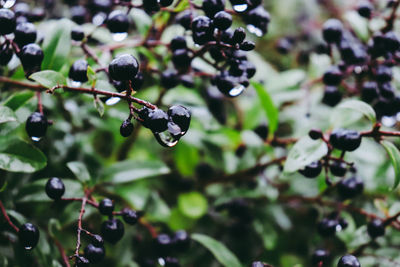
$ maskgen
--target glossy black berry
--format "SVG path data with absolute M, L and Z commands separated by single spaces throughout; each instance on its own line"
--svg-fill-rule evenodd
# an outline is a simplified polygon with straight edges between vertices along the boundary
M 80 257 L 77 257 L 75 261 L 76 267 L 88 267 L 90 264 L 89 260 L 86 258 L 82 256 L 78 256 Z
M 368 103 L 370 103 L 374 100 L 379 96 L 378 91 L 378 86 L 376 82 L 368 81 L 369 82 L 365 82 L 362 84 L 361 95 L 362 100 Z
M 29 12 L 27 17 L 29 22 L 36 22 L 40 21 L 44 19 L 46 15 L 46 11 L 41 7 L 37 7 L 35 8 L 34 8 Z
M 333 161 L 329 166 L 330 172 L 335 176 L 342 177 L 346 174 L 347 170 L 347 164 L 343 162 L 339 161 Z
M 118 219 L 113 218 L 108 220 L 104 221 L 101 226 L 101 233 L 103 237 L 104 240 L 113 244 L 117 243 L 123 236 L 124 234 L 124 224 Z
M 113 1 L 111 0 L 91 0 L 91 5 L 94 10 L 101 12 L 107 13 L 111 10 L 113 3 Z
M 341 40 L 343 29 L 343 25 L 339 20 L 335 19 L 330 19 L 326 21 L 323 26 L 323 36 L 324 40 L 328 43 L 337 43 Z
M 120 33 L 127 32 L 129 28 L 129 19 L 127 15 L 123 12 L 120 10 L 113 10 L 109 15 L 106 21 L 107 28 L 113 33 Z
M 232 41 L 235 43 L 241 44 L 244 40 L 246 36 L 246 32 L 245 32 L 244 28 L 240 27 L 236 29 L 235 30 L 233 34 Z
M 165 265 L 163 266 L 168 267 L 180 267 L 179 260 L 177 258 L 171 257 L 166 257 L 165 259 L 164 257 Z
M 104 259 L 105 255 L 105 248 L 103 247 L 94 246 L 93 244 L 89 244 L 84 250 L 84 256 L 88 259 L 91 264 L 95 264 L 98 263 Z
M 186 39 L 184 36 L 176 36 L 171 40 L 170 47 L 171 50 L 174 51 L 178 49 L 185 49 L 187 48 L 187 44 Z
M 374 8 L 371 2 L 367 1 L 363 1 L 358 5 L 357 10 L 358 14 L 363 17 L 366 18 L 371 18 L 373 9 Z
M 191 64 L 192 58 L 191 53 L 186 49 L 178 49 L 174 51 L 173 51 L 172 55 L 172 59 L 171 59 L 176 69 L 181 71 L 182 72 L 186 72 L 189 68 Z
M 381 83 L 390 82 L 392 79 L 392 74 L 393 76 L 392 70 L 390 67 L 383 65 L 379 65 L 377 69 L 376 70 L 375 77 L 377 81 Z
M 79 28 L 74 28 L 73 30 L 72 28 L 71 35 L 71 39 L 75 41 L 82 41 L 84 39 L 85 35 L 83 31 Z
M 27 119 L 25 127 L 27 133 L 29 137 L 33 137 L 40 138 L 44 136 L 47 130 L 48 124 L 47 118 L 42 114 L 38 112 L 33 112 Z
M 258 261 L 254 262 L 253 261 L 251 267 L 264 267 L 265 266 L 262 262 Z
M 340 84 L 343 78 L 343 74 L 340 69 L 337 66 L 333 66 L 325 72 L 323 76 L 323 82 L 325 85 L 336 86 Z
M 129 224 L 132 225 L 136 224 L 140 217 L 138 213 L 136 211 L 129 209 L 124 209 L 122 215 L 124 221 Z
M 395 96 L 396 89 L 394 87 L 392 83 L 388 82 L 380 84 L 379 83 L 378 89 L 380 94 L 383 98 L 390 99 L 394 98 Z
M 156 247 L 159 254 L 160 255 L 168 255 L 172 247 L 172 241 L 169 235 L 167 234 L 162 233 L 158 235 L 155 240 Z
M 179 105 L 174 105 L 169 108 L 167 113 L 170 119 L 171 120 L 180 127 L 182 132 L 186 132 L 188 129 L 190 124 L 191 118 L 191 113 L 186 107 Z
M 166 7 L 170 6 L 173 2 L 173 0 L 160 0 L 160 4 L 162 7 Z
M 16 17 L 25 16 L 25 18 L 28 14 L 30 10 L 30 6 L 27 3 L 23 2 L 19 2 L 21 3 L 16 3 L 14 7 L 13 8 Z
M 151 14 L 155 13 L 153 12 L 158 12 L 160 10 L 160 6 L 157 0 L 146 0 L 148 1 L 143 1 L 143 7 L 146 13 Z
M 228 13 L 224 11 L 220 11 L 216 13 L 213 20 L 214 25 L 217 29 L 224 30 L 228 29 L 232 24 L 232 16 Z
M 76 6 L 74 6 L 70 8 L 71 20 L 80 25 L 81 24 L 85 23 L 86 17 L 86 16 L 88 13 L 85 7 L 80 5 Z
M 1 9 L 0 10 L 0 35 L 4 35 L 12 33 L 15 29 L 16 25 L 16 20 L 14 12 L 8 9 L 3 8 Z
M 315 161 L 304 167 L 304 169 L 298 171 L 302 174 L 302 175 L 308 178 L 314 178 L 318 176 L 321 173 L 322 169 L 322 165 L 320 161 Z
M 354 256 L 349 254 L 349 255 L 342 256 L 339 260 L 337 267 L 361 267 L 361 265 L 357 258 Z
M 213 18 L 216 13 L 220 11 L 224 10 L 225 6 L 225 0 L 204 0 L 202 6 L 203 11 L 205 12 L 208 17 Z
M 2 46 L 0 50 L 0 65 L 4 66 L 8 64 L 10 61 L 13 55 L 13 51 L 11 47 L 7 46 Z
M 65 187 L 63 182 L 60 178 L 54 177 L 48 180 L 45 187 L 45 191 L 48 197 L 52 199 L 56 200 L 60 199 L 63 195 L 65 191 Z
M 136 91 L 140 90 L 142 88 L 144 81 L 144 77 L 142 72 L 140 71 L 138 71 L 138 72 L 132 80 L 131 78 L 131 81 L 132 89 Z
M 178 14 L 176 18 L 176 22 L 186 29 L 187 30 L 189 30 L 191 27 L 192 18 L 195 16 L 191 9 L 187 10 L 186 10 Z
M 384 235 L 385 233 L 385 225 L 383 221 L 379 219 L 375 219 L 373 220 L 367 224 L 367 231 L 370 237 L 372 238 L 376 238 Z
M 14 41 L 19 45 L 17 46 L 22 47 L 27 44 L 35 42 L 37 37 L 37 32 L 35 27 L 32 23 L 26 22 L 28 23 L 19 23 L 16 27 L 14 33 L 15 36 Z
M 349 151 L 353 151 L 357 149 L 360 145 L 361 143 L 362 137 L 359 132 L 352 130 L 340 129 L 336 129 L 331 133 L 329 141 L 333 147 L 340 150 Z
M 134 126 L 130 119 L 124 120 L 120 127 L 120 132 L 121 136 L 126 137 L 130 136 L 132 133 L 134 129 Z
M 348 199 L 353 198 L 362 193 L 364 188 L 364 185 L 362 180 L 354 176 L 355 177 L 347 178 L 342 180 L 338 183 L 337 188 L 339 196 L 343 199 Z
M 247 12 L 244 18 L 244 21 L 248 24 L 248 28 L 252 29 L 252 30 L 257 36 L 261 36 L 265 34 L 268 30 L 268 25 L 270 21 L 270 14 L 264 9 L 262 5 L 259 6 Z
M 147 128 L 149 128 L 148 121 L 149 123 L 149 114 L 150 114 L 152 110 L 149 108 L 145 106 L 141 108 L 138 113 L 139 119 L 140 119 L 143 126 Z
M 167 130 L 168 126 L 167 125 L 168 121 L 168 117 L 167 113 L 160 109 L 155 109 L 151 111 L 150 111 L 148 115 L 148 118 L 146 122 L 149 128 L 154 132 L 162 132 L 166 130 Z
M 254 42 L 245 40 L 245 41 L 242 42 L 239 46 L 240 50 L 246 51 L 250 51 L 254 49 L 255 48 L 255 44 Z
M 99 235 L 95 234 L 96 235 L 92 235 L 91 238 L 92 244 L 97 247 L 102 247 L 104 246 L 104 242 L 103 238 Z
M 18 236 L 20 244 L 26 249 L 29 250 L 34 248 L 37 244 L 39 240 L 40 233 L 38 229 L 34 224 L 30 223 L 24 223 L 19 229 Z
M 293 47 L 293 43 L 287 38 L 282 38 L 277 41 L 276 46 L 277 51 L 281 54 L 285 54 L 289 53 L 292 49 Z
M 78 60 L 76 60 L 71 66 L 69 72 L 69 77 L 71 80 L 83 83 L 88 81 L 87 71 L 88 67 L 88 63 L 86 60 L 82 59 Z
M 315 129 L 311 129 L 308 134 L 311 139 L 316 140 L 321 139 L 323 136 L 323 134 L 321 130 Z
M 321 266 L 327 266 L 327 264 L 330 260 L 330 253 L 326 250 L 322 249 L 318 249 L 314 251 L 311 257 L 311 262 L 313 265 L 314 266 L 319 266 L 317 265 L 321 262 L 324 264 Z
M 179 84 L 179 79 L 178 75 L 176 71 L 172 69 L 168 69 L 161 74 L 161 84 L 164 88 L 169 89 L 175 87 Z
M 339 226 L 338 220 L 334 219 L 327 218 L 323 218 L 318 224 L 317 226 L 317 230 L 320 235 L 326 237 L 334 235 L 336 232 L 338 224 Z
M 44 55 L 42 49 L 36 44 L 33 43 L 23 46 L 18 56 L 23 66 L 26 71 L 32 70 L 33 71 L 39 71 L 44 57 Z
M 193 41 L 197 44 L 202 45 L 209 41 L 213 40 L 213 33 L 214 27 L 213 29 L 212 21 L 209 17 L 203 16 L 196 16 L 192 21 L 191 26 L 193 33 Z
M 342 98 L 342 94 L 336 86 L 326 86 L 325 89 L 324 94 L 322 99 L 322 103 L 332 107 L 337 105 L 341 100 Z
M 100 213 L 104 215 L 110 216 L 114 210 L 114 205 L 111 199 L 105 198 L 99 203 L 99 207 L 98 208 Z
M 127 81 L 133 78 L 138 72 L 139 68 L 139 64 L 135 57 L 129 54 L 123 54 L 113 59 L 109 65 L 109 73 L 112 79 L 116 80 L 117 81 Z

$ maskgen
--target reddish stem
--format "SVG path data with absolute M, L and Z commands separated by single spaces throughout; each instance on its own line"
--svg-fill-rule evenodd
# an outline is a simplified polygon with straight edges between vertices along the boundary
M 38 109 L 41 114 L 43 114 L 43 107 L 42 102 L 41 93 L 42 92 L 38 91 L 36 93 L 38 101 Z
M 69 260 L 65 252 L 65 250 L 59 241 L 55 238 L 53 238 L 53 240 L 60 253 L 63 260 L 63 262 L 65 266 L 66 267 L 71 267 L 70 262 L 69 264 Z
M 0 208 L 3 215 L 7 223 L 17 232 L 19 232 L 19 228 L 13 224 L 11 220 L 7 214 L 4 206 L 1 200 L 0 201 Z

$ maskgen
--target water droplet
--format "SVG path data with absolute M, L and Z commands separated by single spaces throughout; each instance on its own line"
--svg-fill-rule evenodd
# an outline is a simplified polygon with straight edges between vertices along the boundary
M 342 227 L 339 223 L 337 226 L 336 224 L 336 232 L 338 232 L 342 231 L 343 228 Z
M 5 1 L 4 0 L 0 1 L 0 2 L 3 8 L 9 8 L 13 7 L 16 2 L 16 0 L 7 0 Z
M 112 97 L 108 99 L 107 99 L 105 103 L 106 105 L 111 106 L 117 104 L 121 99 L 118 97 Z
M 41 137 L 37 137 L 33 136 L 31 138 L 32 141 L 37 142 L 41 140 Z
M 179 139 L 176 139 L 168 130 L 160 133 L 153 133 L 155 137 L 159 144 L 165 147 L 172 147 L 176 145 L 178 143 Z
M 246 11 L 248 7 L 249 6 L 245 3 L 241 4 L 238 4 L 233 6 L 233 10 L 239 13 L 242 12 Z
M 83 84 L 81 82 L 75 81 L 71 81 L 71 87 L 79 87 Z
M 162 258 L 158 258 L 158 261 L 159 265 L 164 266 L 165 264 L 165 260 Z
M 124 40 L 128 36 L 127 32 L 122 32 L 124 33 L 113 33 L 112 35 L 112 39 L 117 42 L 120 42 Z
M 254 34 L 258 37 L 259 37 L 263 36 L 264 32 L 259 28 L 253 25 L 250 24 L 248 25 L 247 26 L 248 31 Z
M 33 248 L 29 246 L 28 246 L 23 248 L 26 250 L 31 250 Z
M 101 13 L 97 13 L 92 19 L 92 23 L 97 26 L 99 26 L 103 24 L 107 16 L 105 13 L 99 12 Z
M 388 117 L 390 116 L 383 116 L 381 120 L 382 124 L 387 127 L 393 127 L 396 123 L 396 118 L 394 116 Z
M 238 96 L 239 95 L 243 92 L 245 88 L 242 84 L 239 84 L 237 85 L 229 91 L 229 95 L 232 97 Z

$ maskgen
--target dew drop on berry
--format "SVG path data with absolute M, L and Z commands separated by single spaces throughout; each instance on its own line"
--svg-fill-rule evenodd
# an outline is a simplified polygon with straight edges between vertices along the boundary
M 242 3 L 244 4 L 237 4 L 232 6 L 233 10 L 239 13 L 241 12 L 245 12 L 247 10 L 248 6 L 246 3 Z
M 77 81 L 71 81 L 71 87 L 75 87 L 76 88 L 81 86 L 83 84 L 81 82 Z
M 32 250 L 32 246 L 27 246 L 23 248 L 28 251 L 31 250 Z
M 126 39 L 128 35 L 128 33 L 126 32 L 123 32 L 119 33 L 113 33 L 112 35 L 112 39 L 117 42 L 120 42 Z
M 109 106 L 111 106 L 116 104 L 122 99 L 118 97 L 110 97 L 110 98 L 106 100 L 105 104 Z
M 0 1 L 1 6 L 4 8 L 9 8 L 13 7 L 16 2 L 16 0 L 5 0 Z
M 259 28 L 251 24 L 247 25 L 247 28 L 250 33 L 254 34 L 258 37 L 262 37 L 264 33 L 263 30 L 262 30 Z
M 33 136 L 32 135 L 31 140 L 35 142 L 39 142 L 41 139 L 41 137 L 37 137 Z
M 166 147 L 173 147 L 177 144 L 179 140 L 174 137 L 167 129 L 166 131 L 159 133 L 154 133 L 154 135 L 159 144 Z
M 231 89 L 228 93 L 231 97 L 235 97 L 239 95 L 245 90 L 245 86 L 241 85 L 243 84 L 239 84 L 237 85 Z
M 166 263 L 164 259 L 162 258 L 158 258 L 158 261 L 159 265 L 164 266 L 165 266 Z

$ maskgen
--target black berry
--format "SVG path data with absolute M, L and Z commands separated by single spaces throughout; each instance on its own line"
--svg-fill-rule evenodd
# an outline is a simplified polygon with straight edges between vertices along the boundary
M 367 224 L 367 231 L 369 235 L 371 238 L 375 238 L 381 236 L 383 236 L 385 233 L 385 225 L 383 221 L 379 219 L 375 219 L 373 220 Z
M 99 207 L 98 208 L 100 213 L 104 215 L 111 216 L 113 211 L 114 211 L 114 205 L 111 199 L 105 198 L 99 203 Z
M 102 247 L 104 246 L 104 242 L 103 238 L 99 235 L 96 234 L 91 236 L 92 244 L 97 247 Z
M 330 253 L 326 250 L 322 249 L 318 249 L 314 251 L 311 258 L 311 262 L 313 265 L 314 266 L 319 266 L 317 265 L 321 262 L 324 264 L 321 266 L 327 266 L 327 264 L 330 260 Z
M 139 215 L 136 211 L 129 209 L 124 209 L 122 215 L 124 221 L 129 224 L 132 225 L 136 224 L 139 219 L 140 216 Z
M 162 132 L 166 130 L 167 130 L 168 126 L 167 127 L 168 119 L 168 115 L 163 110 L 159 109 L 154 109 L 149 112 L 147 121 L 146 122 L 147 126 L 154 132 Z
M 80 257 L 76 257 L 75 263 L 76 265 L 76 267 L 85 267 L 89 266 L 90 263 L 88 259 L 82 256 L 78 256 Z
M 70 68 L 69 73 L 69 78 L 73 80 L 73 81 L 82 82 L 82 83 L 88 81 L 87 71 L 88 67 L 88 63 L 86 60 L 82 59 L 75 61 Z
M 109 73 L 112 79 L 116 80 L 117 81 L 127 81 L 133 78 L 138 72 L 139 68 L 139 64 L 135 57 L 129 54 L 123 54 L 113 59 L 109 65 Z
M 343 199 L 346 199 L 353 198 L 362 193 L 364 188 L 364 185 L 362 180 L 354 176 L 355 177 L 347 178 L 342 180 L 338 183 L 337 188 L 339 196 Z
M 170 251 L 172 246 L 172 241 L 169 235 L 167 234 L 162 233 L 157 236 L 155 241 L 156 245 L 157 251 L 159 254 L 160 255 L 165 255 L 169 254 Z
M 15 37 L 14 40 L 18 45 L 19 47 L 23 47 L 25 45 L 30 43 L 34 43 L 37 37 L 37 32 L 35 26 L 31 23 L 19 23 L 16 27 L 16 28 L 14 32 Z
M 336 86 L 340 84 L 343 78 L 343 75 L 339 68 L 337 66 L 333 66 L 324 73 L 323 77 L 323 81 L 325 85 L 327 85 Z
M 48 180 L 45 187 L 45 191 L 48 197 L 52 199 L 56 200 L 60 199 L 63 195 L 65 191 L 65 187 L 63 182 L 60 178 L 54 177 Z
M 187 48 L 187 44 L 186 40 L 184 36 L 176 36 L 171 40 L 170 47 L 171 50 L 174 51 L 178 49 L 185 49 Z
M 173 0 L 160 0 L 160 4 L 162 7 L 166 7 L 170 6 L 173 2 Z
M 368 81 L 369 82 L 365 82 L 362 84 L 361 95 L 362 100 L 368 103 L 370 103 L 377 98 L 378 98 L 379 94 L 378 93 L 378 86 L 376 82 Z
M 360 16 L 370 19 L 372 14 L 373 8 L 373 6 L 371 2 L 367 1 L 362 1 L 358 6 L 357 11 Z
M 205 12 L 207 16 L 211 18 L 218 12 L 224 10 L 225 4 L 225 0 L 204 0 L 202 6 L 203 11 Z
M 29 136 L 29 137 L 33 137 L 40 138 L 44 136 L 46 132 L 48 126 L 48 122 L 46 117 L 42 114 L 38 112 L 33 112 L 27 119 L 25 127 L 26 131 Z
M 189 110 L 185 107 L 180 105 L 174 105 L 176 106 L 171 106 L 168 110 L 168 115 L 170 119 L 171 120 L 180 127 L 182 132 L 186 132 L 188 129 L 190 124 L 191 118 L 191 114 Z
M 335 43 L 339 42 L 342 36 L 343 29 L 343 25 L 339 20 L 335 19 L 330 19 L 326 21 L 323 26 L 323 36 L 324 40 L 328 43 Z
M 15 29 L 16 25 L 16 20 L 14 12 L 8 9 L 3 8 L 1 9 L 0 10 L 0 35 L 4 35 L 12 33 Z
M 321 139 L 323 136 L 323 134 L 321 130 L 315 129 L 311 129 L 308 134 L 311 139 L 316 140 Z
M 109 15 L 106 22 L 107 28 L 113 33 L 120 33 L 127 32 L 129 28 L 129 19 L 127 15 L 120 10 L 113 10 Z
M 101 233 L 105 241 L 109 242 L 113 244 L 117 243 L 123 236 L 124 234 L 124 226 L 122 222 L 118 219 L 113 218 L 108 220 L 104 221 L 101 226 Z
M 228 13 L 224 11 L 219 11 L 219 12 L 215 14 L 213 21 L 214 25 L 217 29 L 224 30 L 228 29 L 232 24 L 232 16 Z
M 86 16 L 88 13 L 85 7 L 83 6 L 77 5 L 79 6 L 74 6 L 70 8 L 71 18 L 74 22 L 80 25 L 81 24 L 85 23 L 86 17 Z
M 37 227 L 31 223 L 24 223 L 19 229 L 18 235 L 20 244 L 26 249 L 29 250 L 34 248 L 37 244 L 39 240 L 40 233 Z
M 134 129 L 134 126 L 130 119 L 124 120 L 120 127 L 120 132 L 121 136 L 126 137 L 130 136 L 132 133 Z
M 42 49 L 36 44 L 32 43 L 24 46 L 23 47 L 18 55 L 23 66 L 26 71 L 30 71 L 34 72 L 40 70 L 44 55 Z
M 332 107 L 337 105 L 341 100 L 342 98 L 342 94 L 336 86 L 326 86 L 325 89 L 324 94 L 322 99 L 322 103 Z
M 8 64 L 10 61 L 13 55 L 13 51 L 11 47 L 7 46 L 2 46 L 0 50 L 0 65 L 4 66 Z
M 245 30 L 241 27 L 240 27 L 236 29 L 235 30 L 233 34 L 232 41 L 235 43 L 241 44 L 244 40 L 246 36 L 246 34 Z
M 83 31 L 79 28 L 74 28 L 73 30 L 72 28 L 71 35 L 71 39 L 75 41 L 82 41 L 84 39 L 85 35 Z
M 334 219 L 327 218 L 323 218 L 318 224 L 317 227 L 318 233 L 322 236 L 326 237 L 334 235 L 336 233 L 337 227 L 339 224 L 338 220 Z
M 180 230 L 176 232 L 175 232 L 174 236 L 172 240 L 172 241 L 174 245 L 178 251 L 181 251 L 188 248 L 190 244 L 190 239 L 188 233 L 184 230 Z
M 351 255 L 345 255 L 340 258 L 338 263 L 337 266 L 338 267 L 361 267 L 361 265 L 357 258 L 355 256 Z
M 167 89 L 173 88 L 179 84 L 179 80 L 178 75 L 176 71 L 172 69 L 168 69 L 161 74 L 161 85 Z
M 254 49 L 255 48 L 255 44 L 254 42 L 245 40 L 245 41 L 242 42 L 239 46 L 240 50 L 246 51 L 250 51 Z
M 361 143 L 362 137 L 359 132 L 351 130 L 341 129 L 337 129 L 333 131 L 332 130 L 329 141 L 333 147 L 340 150 L 349 151 L 353 151 L 357 149 L 360 145 Z
M 330 172 L 335 176 L 343 177 L 346 173 L 347 171 L 347 167 L 346 163 L 345 163 L 341 161 L 333 161 L 329 166 Z
M 94 246 L 93 244 L 89 244 L 84 250 L 84 255 L 89 261 L 92 264 L 98 263 L 104 259 L 105 255 L 105 248 L 103 247 Z
M 314 178 L 318 176 L 321 173 L 322 169 L 322 165 L 320 161 L 315 161 L 304 167 L 304 169 L 298 171 L 302 174 L 302 175 L 308 178 Z

